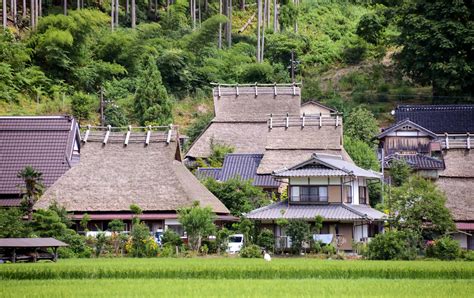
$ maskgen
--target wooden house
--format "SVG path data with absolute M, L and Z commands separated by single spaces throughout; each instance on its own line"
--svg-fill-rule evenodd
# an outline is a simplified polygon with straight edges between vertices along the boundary
M 390 164 L 393 159 L 404 159 L 416 172 L 427 178 L 433 179 L 440 189 L 447 195 L 447 205 L 455 219 L 458 232 L 454 237 L 460 241 L 462 247 L 468 249 L 474 249 L 474 197 L 473 193 L 474 187 L 474 154 L 471 149 L 471 136 L 474 132 L 474 105 L 401 105 L 393 112 L 397 121 L 393 126 L 386 129 L 378 136 L 380 149 L 380 158 L 388 177 L 390 170 Z
M 71 212 L 76 223 L 82 219 L 86 213 L 90 216 L 89 230 L 106 230 L 108 221 L 115 219 L 122 219 L 129 229 L 133 215 L 130 210 L 130 204 L 137 204 L 144 212 L 139 217 L 148 224 L 152 231 L 158 231 L 170 228 L 183 235 L 183 231 L 177 219 L 177 212 L 179 208 L 190 206 L 197 200 L 202 207 L 211 207 L 220 222 L 234 220 L 229 211 L 213 194 L 208 191 L 182 163 L 177 127 L 115 128 L 110 127 L 90 127 L 82 133 L 81 162 L 67 172 L 50 187 L 36 205 L 37 208 L 44 208 L 55 201 Z
M 288 201 L 280 202 L 254 210 L 247 214 L 247 218 L 261 222 L 263 226 L 273 230 L 276 240 L 277 248 L 285 249 L 290 246 L 291 240 L 285 235 L 285 231 L 276 223 L 280 219 L 301 219 L 313 224 L 316 216 L 322 216 L 324 220 L 320 235 L 314 235 L 315 239 L 328 239 L 341 250 L 349 251 L 353 250 L 353 243 L 367 241 L 376 234 L 383 230 L 383 222 L 386 218 L 385 214 L 370 207 L 369 203 L 367 186 L 370 181 L 381 179 L 379 174 L 356 167 L 351 161 L 346 160 L 340 155 L 316 153 L 303 162 L 288 168 L 284 168 L 273 172 L 274 177 L 285 181 L 288 185 Z
M 48 188 L 67 171 L 79 162 L 79 155 L 81 147 L 78 125 L 74 118 L 67 116 L 0 116 L 0 207 L 13 207 L 20 206 L 24 182 L 16 175 L 27 166 L 31 166 L 36 170 L 42 173 L 43 184 Z

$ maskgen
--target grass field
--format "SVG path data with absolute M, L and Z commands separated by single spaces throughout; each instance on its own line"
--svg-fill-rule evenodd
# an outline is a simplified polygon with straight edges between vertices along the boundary
M 425 296 L 436 297 L 474 297 L 474 262 L 414 261 L 410 262 L 398 261 L 389 262 L 375 261 L 343 261 L 300 258 L 280 259 L 276 258 L 269 263 L 259 259 L 218 258 L 170 259 L 89 259 L 61 260 L 57 263 L 17 264 L 0 264 L 0 297 L 58 297 L 87 296 L 91 297 L 132 296 L 138 297 L 149 296 L 199 296 L 279 297 L 298 296 L 328 296 L 339 297 L 343 296 L 364 297 L 368 296 L 405 297 Z

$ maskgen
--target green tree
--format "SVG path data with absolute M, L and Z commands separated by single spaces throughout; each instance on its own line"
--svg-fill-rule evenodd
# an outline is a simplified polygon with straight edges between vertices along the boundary
M 379 129 L 377 121 L 373 114 L 368 110 L 362 107 L 358 107 L 352 110 L 345 121 L 344 128 L 344 134 L 349 137 L 353 140 L 358 140 L 362 141 L 372 147 L 372 139 L 379 133 Z
M 430 181 L 418 176 L 413 176 L 400 187 L 394 187 L 390 189 L 387 204 L 394 227 L 401 231 L 409 231 L 420 235 L 425 239 L 433 239 L 456 229 L 449 209 L 445 206 L 446 200 L 445 195 Z
M 22 218 L 24 213 L 18 208 L 11 207 L 13 208 L 0 208 L 0 238 L 17 238 L 28 237 L 30 232 L 28 227 L 25 223 Z
M 17 177 L 22 179 L 25 185 L 22 188 L 23 198 L 21 203 L 23 208 L 24 208 L 28 217 L 28 221 L 31 222 L 32 220 L 33 209 L 35 204 L 43 193 L 44 189 L 42 174 L 30 166 L 27 166 L 17 174 Z
M 379 13 L 369 13 L 362 16 L 357 26 L 356 33 L 366 41 L 370 43 L 375 44 L 379 43 L 382 34 L 387 24 L 385 17 Z
M 431 1 L 420 0 L 418 1 L 405 1 L 397 11 L 398 26 L 400 33 L 396 41 L 401 47 L 401 52 L 397 55 L 400 68 L 413 80 L 421 84 L 433 86 L 433 95 L 456 94 L 471 94 L 474 89 L 474 58 L 472 51 L 474 44 L 474 3 L 469 0 L 452 1 L 438 0 Z
M 273 251 L 275 240 L 273 232 L 270 230 L 265 228 L 261 230 L 261 231 L 257 237 L 257 244 L 261 247 L 262 247 L 267 251 Z
M 392 180 L 392 184 L 397 187 L 400 186 L 409 180 L 412 170 L 410 166 L 404 160 L 400 159 L 393 159 L 390 163 L 390 176 Z
M 215 167 L 217 168 L 222 167 L 224 160 L 226 155 L 231 153 L 235 151 L 234 147 L 225 145 L 226 144 L 220 144 L 213 141 L 215 140 L 211 140 L 211 153 L 207 159 L 207 163 L 208 163 L 210 167 Z
M 202 208 L 199 206 L 199 202 L 194 202 L 192 207 L 183 208 L 178 211 L 178 220 L 182 225 L 187 234 L 190 248 L 196 252 L 198 252 L 200 248 L 203 237 L 208 236 L 215 232 L 215 227 L 214 223 L 215 215 L 210 207 L 206 207 Z
M 150 55 L 149 55 L 143 59 L 140 68 L 140 72 L 137 80 L 137 84 L 134 102 L 134 108 L 135 114 L 141 125 L 153 124 L 158 125 L 169 125 L 172 121 L 172 104 L 168 97 L 167 91 L 166 90 L 162 83 L 161 75 L 157 67 L 155 59 Z
M 83 231 L 87 232 L 88 230 L 88 223 L 90 222 L 91 218 L 89 214 L 88 213 L 84 213 L 84 214 L 81 220 L 80 221 L 80 225 L 83 230 Z
M 213 114 L 211 113 L 207 113 L 202 115 L 198 115 L 193 121 L 187 128 L 186 130 L 186 134 L 189 138 L 187 142 L 187 144 L 192 144 L 200 135 L 206 128 L 209 124 L 213 118 Z
M 204 180 L 204 184 L 230 211 L 234 216 L 240 216 L 262 206 L 263 206 L 270 202 L 267 196 L 261 188 L 253 186 L 251 181 L 248 180 L 244 181 L 236 178 L 230 179 L 224 182 L 219 182 L 211 178 Z
M 294 253 L 297 254 L 301 253 L 303 248 L 303 244 L 311 240 L 310 224 L 306 221 L 302 220 L 290 220 L 287 225 L 285 229 L 286 229 L 286 234 L 290 237 L 291 241 L 291 247 Z
M 95 96 L 91 95 L 81 92 L 77 92 L 72 96 L 71 105 L 72 113 L 75 118 L 80 122 L 89 120 L 91 116 L 91 112 L 94 111 L 94 106 L 97 111 L 98 108 L 97 99 Z
M 357 139 L 353 139 L 347 135 L 344 139 L 344 148 L 350 156 L 357 166 L 369 170 L 380 171 L 380 165 L 376 154 L 374 149 L 362 140 Z

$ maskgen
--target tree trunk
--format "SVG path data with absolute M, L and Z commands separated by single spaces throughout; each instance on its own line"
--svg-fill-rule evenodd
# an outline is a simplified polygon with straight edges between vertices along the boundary
M 228 0 L 227 8 L 228 10 L 228 20 L 229 18 L 228 25 L 227 36 L 228 48 L 231 48 L 232 44 L 232 0 Z
M 120 10 L 119 0 L 113 0 L 111 1 L 116 1 L 115 6 L 115 27 L 118 28 L 119 24 L 119 8 Z
M 245 9 L 245 0 L 240 0 L 240 10 L 244 11 Z
M 273 28 L 275 33 L 278 32 L 278 5 L 277 0 L 273 0 L 274 12 L 274 19 Z
M 134 28 L 136 27 L 136 5 L 135 0 L 131 0 L 131 27 Z
M 80 0 L 77 0 L 77 8 L 79 11 L 80 7 Z
M 26 0 L 23 0 L 22 5 L 22 14 L 23 18 L 26 18 L 27 14 L 27 4 Z
M 238 33 L 241 33 L 245 31 L 247 27 L 251 24 L 256 15 L 256 13 L 254 13 L 247 21 L 239 30 Z
M 111 29 L 113 32 L 115 25 L 114 17 L 115 15 L 115 0 L 112 0 L 111 3 Z
M 218 48 L 221 49 L 222 49 L 222 25 L 220 22 L 219 26 L 218 39 Z M 219 0 L 219 14 L 223 15 L 222 14 L 223 5 L 222 1 L 224 0 Z
M 262 0 L 257 0 L 258 4 L 257 5 L 257 16 L 258 14 L 257 21 L 257 62 L 260 62 L 261 52 L 261 30 L 262 12 Z
M 128 16 L 130 12 L 130 6 L 129 1 L 131 0 L 126 0 L 125 7 L 127 17 Z
M 39 14 L 39 0 L 35 0 L 35 28 L 38 24 Z
M 202 4 L 201 6 L 201 2 L 200 0 L 196 0 L 198 1 L 198 9 L 199 23 L 199 27 L 201 27 L 201 16 L 202 18 L 201 12 Z
M 39 17 L 42 17 L 42 0 L 38 0 L 38 9 Z
M 35 0 L 30 0 L 30 22 L 31 28 L 35 28 L 35 17 L 34 19 L 35 11 L 34 13 L 35 9 Z
M 294 32 L 297 33 L 298 31 L 298 25 L 297 16 L 294 21 Z M 298 0 L 294 0 L 294 3 L 297 9 L 298 9 L 299 3 L 299 1 Z
M 2 0 L 2 22 L 3 28 L 6 28 L 7 26 L 7 0 Z
M 63 11 L 64 15 L 67 15 L 67 0 L 63 0 Z
M 264 2 L 263 16 L 262 25 L 262 31 L 261 48 L 260 57 L 260 61 L 263 62 L 264 52 L 265 31 L 266 18 L 267 0 L 263 0 Z

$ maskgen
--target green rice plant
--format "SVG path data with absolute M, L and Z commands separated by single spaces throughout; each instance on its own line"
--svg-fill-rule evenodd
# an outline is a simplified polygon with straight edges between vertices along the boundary
M 161 258 L 141 259 L 121 258 L 119 259 L 75 259 L 61 260 L 56 263 L 42 263 L 6 264 L 0 265 L 0 280 L 16 280 L 89 279 L 115 279 L 119 278 L 138 279 L 172 278 L 189 279 L 305 279 L 309 278 L 344 279 L 369 278 L 388 279 L 474 279 L 474 262 L 414 261 L 343 261 L 339 262 L 306 258 L 275 258 L 270 262 L 266 262 L 262 259 L 226 258 Z

